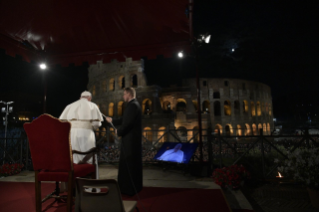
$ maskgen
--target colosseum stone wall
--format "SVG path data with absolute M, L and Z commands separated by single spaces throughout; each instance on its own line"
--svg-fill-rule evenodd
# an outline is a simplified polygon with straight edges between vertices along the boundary
M 105 65 L 99 60 L 96 65 L 89 66 L 89 82 L 88 87 L 93 96 L 93 100 L 99 107 L 102 113 L 109 116 L 116 117 L 121 117 L 125 108 L 123 100 L 123 88 L 129 86 L 135 87 L 137 94 L 137 98 L 142 107 L 144 136 L 149 140 L 155 140 L 161 136 L 167 129 L 176 129 L 184 136 L 186 142 L 198 129 L 198 116 L 197 111 L 200 104 L 202 114 L 202 125 L 203 129 L 211 128 L 217 130 L 219 129 L 222 134 L 239 136 L 252 135 L 258 135 L 261 128 L 265 135 L 270 134 L 273 128 L 272 100 L 270 87 L 262 83 L 240 79 L 220 78 L 200 78 L 200 97 L 201 103 L 198 104 L 197 97 L 196 79 L 184 79 L 181 86 L 173 86 L 166 88 L 162 88 L 156 85 L 147 85 L 145 76 L 143 70 L 143 60 L 135 61 L 128 59 L 124 62 L 120 62 L 114 61 Z

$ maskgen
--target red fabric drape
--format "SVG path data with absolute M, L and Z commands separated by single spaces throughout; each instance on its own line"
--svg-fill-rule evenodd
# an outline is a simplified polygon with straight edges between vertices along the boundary
M 74 63 L 78 65 L 84 62 L 94 63 L 98 60 L 108 61 L 115 59 L 122 61 L 127 57 L 138 59 L 143 56 L 154 58 L 158 55 L 170 56 L 181 50 L 188 51 L 189 45 L 189 21 L 185 11 L 188 6 L 188 0 L 176 0 L 172 1 L 166 0 L 97 0 L 87 1 L 83 0 L 73 1 L 37 0 L 31 1 L 9 0 L 3 0 L 0 7 L 0 47 L 6 50 L 7 54 L 14 56 L 19 53 L 27 61 L 45 58 L 51 63 L 59 63 L 63 65 Z

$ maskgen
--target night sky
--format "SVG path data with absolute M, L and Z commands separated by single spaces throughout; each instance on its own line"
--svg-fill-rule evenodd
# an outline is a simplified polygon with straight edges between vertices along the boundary
M 194 19 L 194 35 L 196 36 L 202 33 L 211 33 L 211 42 L 198 48 L 200 59 L 200 77 L 223 77 L 253 80 L 265 83 L 271 87 L 272 92 L 275 116 L 280 116 L 282 112 L 277 108 L 281 108 L 282 101 L 285 97 L 310 92 L 314 101 L 318 102 L 319 87 L 318 83 L 319 59 L 319 2 L 305 3 L 309 1 L 299 1 L 299 3 L 292 3 L 288 1 L 261 1 L 244 1 L 232 0 L 211 1 L 195 0 Z M 65 68 L 58 66 L 52 67 L 45 73 L 48 80 L 47 112 L 55 116 L 59 116 L 65 106 L 79 98 L 80 93 L 85 90 L 88 80 L 87 63 L 79 67 L 72 66 Z M 22 61 L 20 57 L 13 58 L 4 54 L 4 50 L 0 50 L 0 93 L 14 90 L 43 95 L 43 87 L 42 74 L 35 63 L 27 63 Z M 145 73 L 149 84 L 157 84 L 163 86 L 167 86 L 181 77 L 195 77 L 195 63 L 193 57 L 187 57 L 182 60 L 175 58 L 164 59 L 160 56 L 155 60 L 149 60 L 145 57 Z

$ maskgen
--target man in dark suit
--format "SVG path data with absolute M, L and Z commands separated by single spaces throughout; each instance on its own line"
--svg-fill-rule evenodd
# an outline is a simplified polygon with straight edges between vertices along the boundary
M 121 192 L 124 194 L 132 196 L 142 190 L 143 185 L 142 162 L 142 124 L 141 122 L 142 114 L 140 105 L 136 99 L 136 93 L 134 88 L 129 87 L 124 89 L 123 99 L 127 104 L 122 118 L 118 119 L 113 119 L 107 116 L 106 120 L 110 123 L 112 122 L 115 126 L 121 125 L 116 131 L 117 135 L 122 137 L 118 175 L 118 181 Z

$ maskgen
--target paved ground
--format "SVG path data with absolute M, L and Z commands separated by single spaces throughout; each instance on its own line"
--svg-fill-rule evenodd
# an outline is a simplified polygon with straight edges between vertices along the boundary
M 162 167 L 156 166 L 145 166 L 143 169 L 143 182 L 144 186 L 149 187 L 165 187 L 188 188 L 217 189 L 222 189 L 213 182 L 211 178 L 195 177 L 180 170 L 171 169 L 163 171 Z M 252 206 L 240 190 L 236 191 L 223 190 L 226 198 L 229 204 L 232 209 L 248 209 L 252 210 Z M 107 164 L 109 165 L 99 165 L 99 175 L 100 179 L 117 179 L 117 174 L 118 170 L 116 166 Z M 34 171 L 24 171 L 20 173 L 20 174 L 0 179 L 0 181 L 28 182 L 34 182 Z
M 266 183 L 264 182 L 254 186 L 250 185 L 245 185 L 242 190 L 233 191 L 231 190 L 223 189 L 223 191 L 229 204 L 232 209 L 252 209 L 257 212 L 319 212 L 319 210 L 312 207 L 306 188 L 301 186 L 287 183 L 285 184 L 279 184 L 279 182 L 270 182 Z M 151 187 L 170 187 L 191 188 L 214 189 L 220 189 L 220 187 L 213 182 L 211 178 L 199 177 L 195 177 L 180 170 L 169 169 L 165 171 L 159 166 L 145 166 L 143 170 L 144 179 L 143 180 L 144 186 Z M 118 171 L 116 166 L 107 164 L 109 165 L 99 165 L 100 174 L 99 172 L 100 179 L 117 179 L 117 173 Z M 34 181 L 34 171 L 22 171 L 20 174 L 0 179 L 0 181 L 32 182 Z
M 310 201 L 306 188 L 300 185 L 289 183 L 281 184 L 278 182 L 267 182 L 269 183 L 264 183 L 258 186 L 245 186 L 242 190 L 248 200 L 256 212 L 318 212 L 319 209 L 313 208 Z

